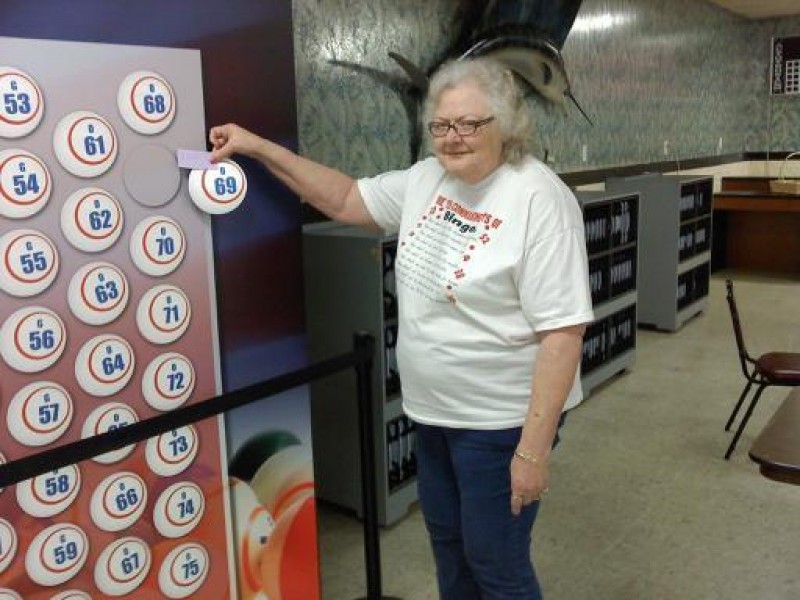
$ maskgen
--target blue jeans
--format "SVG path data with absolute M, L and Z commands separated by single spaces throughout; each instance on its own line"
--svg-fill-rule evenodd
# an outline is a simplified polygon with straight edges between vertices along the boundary
M 435 557 L 440 598 L 444 600 L 541 600 L 541 593 L 530 557 L 531 532 L 539 507 L 538 501 L 524 507 L 519 517 L 512 515 L 510 507 L 510 463 L 522 429 L 486 430 L 455 429 L 417 424 L 418 487 L 420 503 Z

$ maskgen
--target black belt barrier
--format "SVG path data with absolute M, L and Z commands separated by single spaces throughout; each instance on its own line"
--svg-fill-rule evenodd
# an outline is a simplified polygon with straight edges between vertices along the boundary
M 355 368 L 357 377 L 362 485 L 362 507 L 364 518 L 364 541 L 367 593 L 366 600 L 390 600 L 381 594 L 380 547 L 377 508 L 371 374 L 375 349 L 375 339 L 370 333 L 356 333 L 354 337 L 353 351 L 268 380 L 227 393 L 98 435 L 66 444 L 0 465 L 0 489 L 57 469 L 136 443 L 292 389 L 349 368 Z

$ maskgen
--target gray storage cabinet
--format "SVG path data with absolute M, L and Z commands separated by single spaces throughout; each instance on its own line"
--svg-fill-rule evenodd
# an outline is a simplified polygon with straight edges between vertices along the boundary
M 606 190 L 613 193 L 640 192 L 640 207 L 638 317 L 639 324 L 673 332 L 708 306 L 711 246 L 713 178 L 704 176 L 690 176 L 646 174 L 641 176 L 607 179 Z
M 588 192 L 575 192 L 583 212 L 589 268 L 589 277 L 595 321 L 588 326 L 584 338 L 581 365 L 581 380 L 584 397 L 588 397 L 593 389 L 618 373 L 634 365 L 636 351 L 639 209 L 640 199 L 638 193 Z
M 402 397 L 394 350 L 397 337 L 397 306 L 394 273 L 396 238 L 382 236 L 357 227 L 330 222 L 304 225 L 303 238 L 306 325 L 311 361 L 322 360 L 347 351 L 352 347 L 353 333 L 368 330 L 376 339 L 376 352 L 372 382 L 378 517 L 382 525 L 392 524 L 404 516 L 417 497 L 414 446 L 414 425 L 402 412 Z M 354 511 L 362 517 L 357 392 L 354 372 L 346 371 L 310 384 L 311 409 L 316 492 L 319 498 Z

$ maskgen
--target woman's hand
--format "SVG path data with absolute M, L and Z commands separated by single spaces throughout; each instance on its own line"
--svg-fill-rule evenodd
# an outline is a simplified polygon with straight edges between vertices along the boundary
M 530 462 L 515 455 L 511 462 L 510 468 L 511 480 L 511 494 L 510 503 L 512 514 L 519 515 L 523 507 L 540 499 L 543 494 L 547 492 L 549 477 L 549 469 L 547 463 L 535 462 Z
M 255 159 L 266 140 L 235 124 L 229 123 L 224 125 L 212 127 L 209 133 L 209 140 L 213 149 L 210 162 L 215 163 L 230 157 L 234 154 L 241 154 Z
M 354 224 L 375 230 L 379 229 L 364 203 L 354 179 L 339 171 L 298 155 L 292 151 L 233 123 L 210 128 L 208 139 L 212 147 L 211 162 L 219 162 L 235 154 L 243 155 L 258 161 L 296 194 L 330 218 L 343 223 Z

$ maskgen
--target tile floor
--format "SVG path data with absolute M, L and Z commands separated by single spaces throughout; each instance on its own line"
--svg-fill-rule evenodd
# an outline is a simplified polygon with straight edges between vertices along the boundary
M 547 600 L 796 600 L 800 598 L 800 487 L 773 482 L 762 477 L 747 456 L 747 448 L 787 393 L 784 388 L 767 389 L 729 463 L 722 458 L 731 436 L 722 427 L 744 383 L 738 364 L 725 296 L 724 276 L 734 276 L 740 313 L 751 354 L 776 349 L 800 351 L 800 280 L 738 273 L 718 273 L 712 276 L 708 309 L 674 334 L 639 329 L 636 366 L 599 388 L 571 414 L 551 466 L 551 487 L 534 530 L 535 563 Z M 415 505 L 405 520 L 381 532 L 383 596 L 415 600 L 437 599 L 434 570 L 421 515 Z M 348 600 L 366 596 L 361 524 L 348 514 L 322 504 L 319 521 L 323 599 Z

